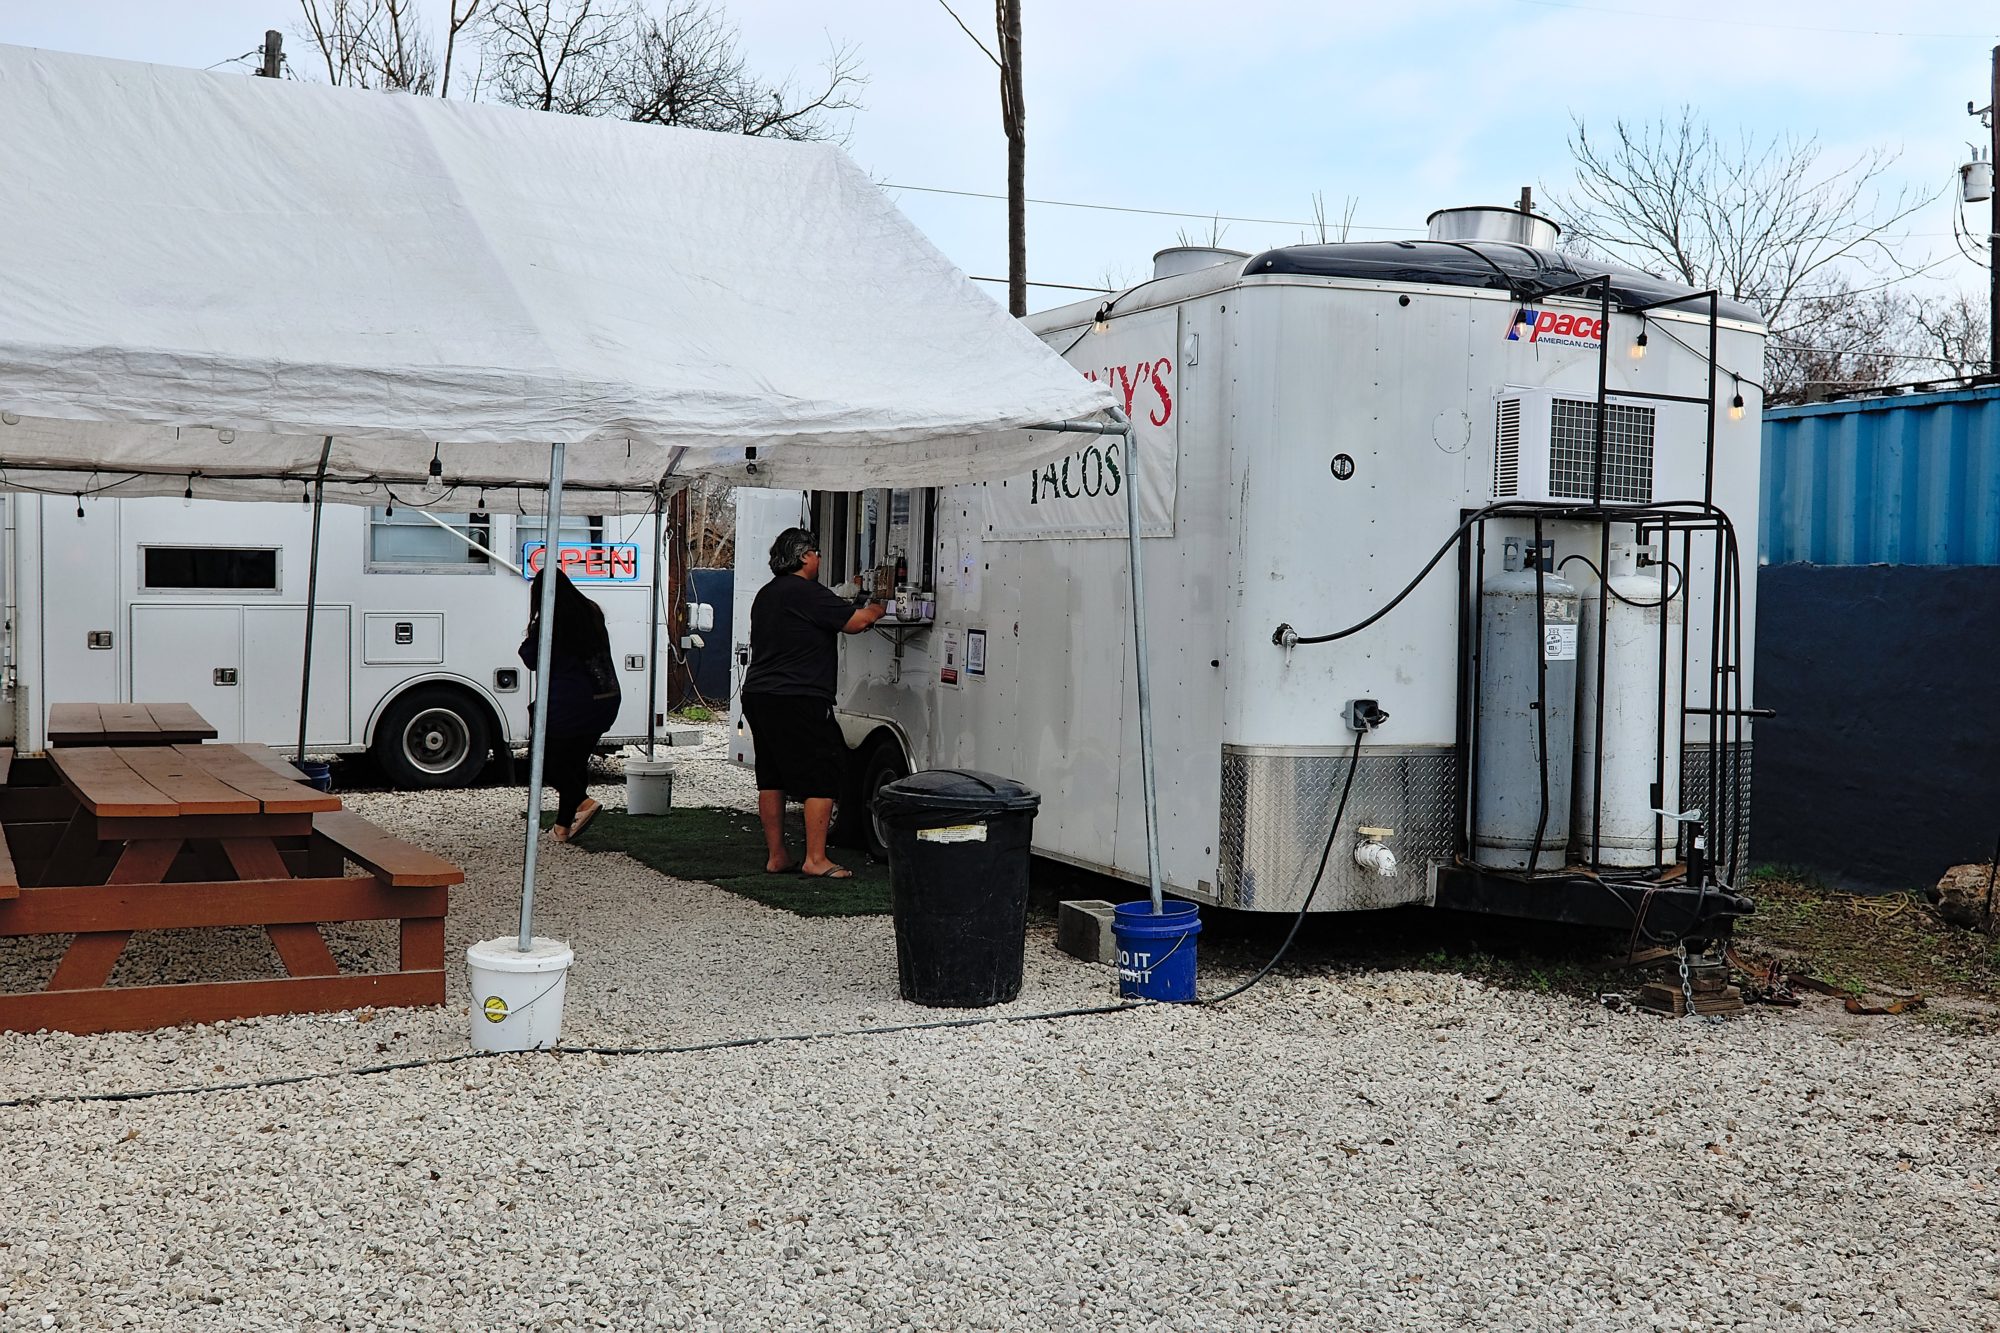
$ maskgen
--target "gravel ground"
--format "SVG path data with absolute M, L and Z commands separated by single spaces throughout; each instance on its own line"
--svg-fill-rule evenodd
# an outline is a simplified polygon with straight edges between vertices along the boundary
M 195 1096 L 0 1107 L 0 1153 L 12 1180 L 0 1222 L 0 1328 L 537 1328 L 842 1329 L 1993 1329 L 2000 1325 L 2000 1081 L 1994 1040 L 1920 1022 L 1758 1012 L 1722 1025 L 1662 1020 L 1420 972 L 1277 976 L 1223 1009 L 1182 1008 L 643 1056 L 513 1056 Z M 551 847 L 539 929 L 578 946 L 564 1036 L 576 1044 L 679 1044 L 938 1019 L 896 999 L 892 936 L 885 918 L 803 920 L 609 856 Z M 490 789 L 428 796 L 354 795 L 356 808 L 464 863 L 470 882 L 454 901 L 452 1008 L 258 1020 L 144 1035 L 0 1034 L 0 1099 L 223 1082 L 464 1052 L 463 945 L 511 929 L 518 882 L 519 794 Z M 1037 932 L 1018 1014 L 1109 1002 L 1111 973 L 1064 958 Z M 249 945 L 138 940 L 134 976 L 254 962 Z M 744 778 L 711 757 L 689 760 L 677 801 L 748 800 Z M 35 957 L 0 954 L 0 981 L 18 987 Z M 359 930 L 339 943 L 352 960 L 387 947 Z

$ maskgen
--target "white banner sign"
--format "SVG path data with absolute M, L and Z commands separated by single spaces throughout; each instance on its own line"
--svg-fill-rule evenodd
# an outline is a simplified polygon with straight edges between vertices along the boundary
M 1143 535 L 1172 536 L 1178 465 L 1177 311 L 1171 308 L 1113 319 L 1106 333 L 1085 332 L 1066 358 L 1087 377 L 1110 385 L 1133 423 L 1139 456 L 1139 509 Z M 1123 537 L 1127 530 L 1127 488 L 1130 471 L 1123 436 L 1079 436 L 1077 449 L 1037 471 L 985 485 L 988 540 Z M 1066 342 L 1078 338 L 1073 330 L 1060 335 Z

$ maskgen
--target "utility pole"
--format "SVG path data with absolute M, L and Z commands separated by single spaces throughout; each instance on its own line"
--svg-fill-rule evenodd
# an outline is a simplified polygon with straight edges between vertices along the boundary
M 266 30 L 262 51 L 262 64 L 257 74 L 262 77 L 276 79 L 281 77 L 282 49 L 282 33 L 276 30 Z
M 1003 124 L 1008 142 L 1009 308 L 1016 318 L 1027 314 L 1025 240 L 1025 116 L 1022 92 L 1022 71 L 1021 0 L 995 0 L 1000 53 L 1001 97 Z
M 1980 108 L 1972 101 L 1966 103 L 1967 114 L 1981 120 L 1989 135 L 1985 162 L 1981 163 L 1978 149 L 1973 149 L 1973 161 L 1962 169 L 1959 204 L 1985 200 L 1989 206 L 1989 225 L 1987 263 L 1989 270 L 1989 343 L 1988 376 L 2000 377 L 2000 198 L 1995 197 L 1993 174 L 2000 164 L 2000 100 L 2000 45 L 1993 48 L 1988 107 Z

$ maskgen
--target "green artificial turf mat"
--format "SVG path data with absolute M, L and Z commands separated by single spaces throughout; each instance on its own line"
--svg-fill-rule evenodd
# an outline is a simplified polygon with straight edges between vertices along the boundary
M 709 883 L 767 905 L 807 917 L 877 915 L 890 912 L 889 870 L 856 849 L 833 849 L 833 859 L 855 873 L 849 880 L 809 879 L 796 874 L 774 875 L 764 872 L 766 852 L 757 814 L 729 808 L 677 807 L 664 816 L 632 816 L 606 807 L 592 821 L 575 846 L 589 852 L 621 852 L 673 878 Z M 786 816 L 787 844 L 796 858 L 804 852 L 802 812 L 789 808 Z M 553 814 L 543 814 L 544 828 L 553 823 Z

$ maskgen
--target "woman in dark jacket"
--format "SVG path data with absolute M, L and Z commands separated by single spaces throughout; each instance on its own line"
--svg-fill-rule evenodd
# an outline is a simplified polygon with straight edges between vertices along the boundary
M 548 693 L 548 732 L 545 742 L 545 781 L 556 788 L 558 799 L 554 837 L 564 842 L 579 835 L 601 807 L 585 795 L 587 766 L 590 755 L 614 720 L 620 705 L 620 692 L 603 611 L 558 570 L 549 680 L 537 684 Z M 542 573 L 538 571 L 531 583 L 531 618 L 518 655 L 531 671 L 535 668 L 539 643 Z

